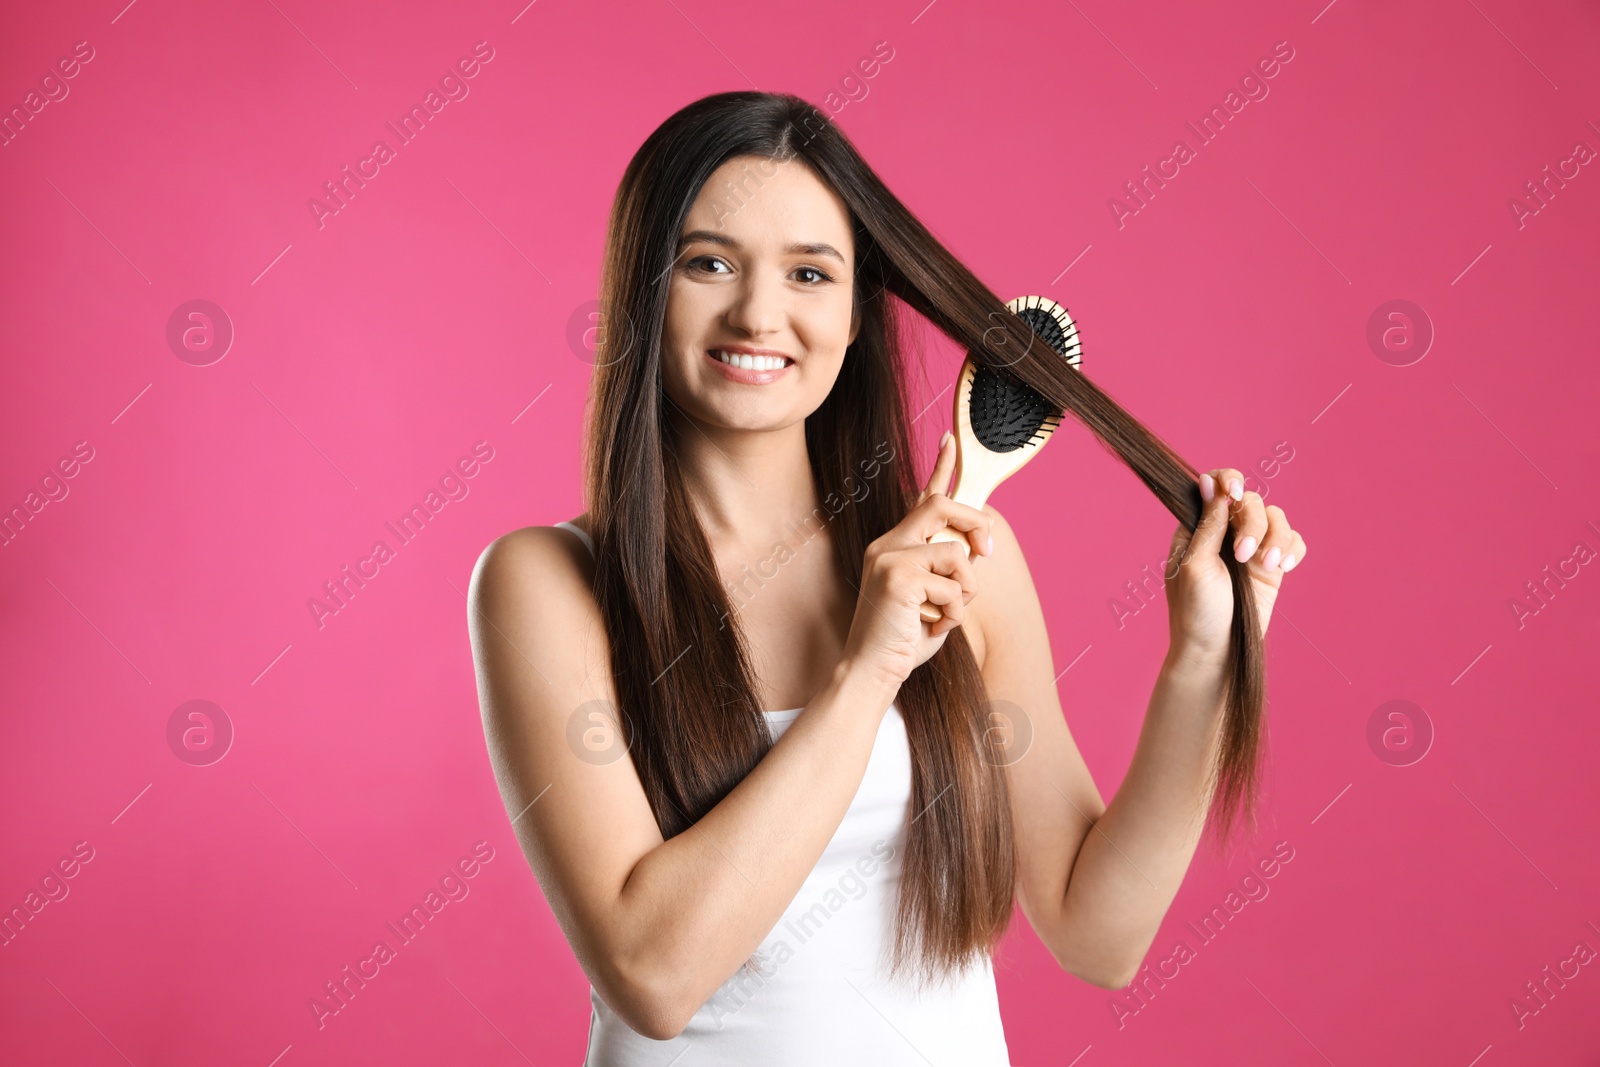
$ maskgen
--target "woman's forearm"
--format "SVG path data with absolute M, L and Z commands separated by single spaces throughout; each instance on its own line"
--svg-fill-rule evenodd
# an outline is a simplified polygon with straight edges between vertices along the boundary
M 693 827 L 656 847 L 638 863 L 624 888 L 621 902 L 631 913 L 630 927 L 636 932 L 633 967 L 645 986 L 656 988 L 680 1027 L 752 953 L 777 923 L 830 842 L 860 786 L 882 721 L 896 691 L 870 675 L 843 664 L 758 765 Z
M 1210 801 L 1208 775 L 1217 752 L 1223 713 L 1225 663 L 1212 657 L 1194 657 L 1173 650 L 1164 660 L 1154 687 L 1133 760 L 1121 786 L 1084 839 L 1069 879 L 1063 911 L 1064 925 L 1075 937 L 1069 953 L 1077 973 L 1094 976 L 1110 988 L 1120 988 L 1133 978 L 1183 880 L 1199 840 Z

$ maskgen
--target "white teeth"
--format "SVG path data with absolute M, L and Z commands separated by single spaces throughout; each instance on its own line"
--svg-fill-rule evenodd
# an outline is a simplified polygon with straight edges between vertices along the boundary
M 713 349 L 713 355 L 721 361 L 743 369 L 761 371 L 771 371 L 780 369 L 788 363 L 784 357 L 763 355 L 733 354 Z

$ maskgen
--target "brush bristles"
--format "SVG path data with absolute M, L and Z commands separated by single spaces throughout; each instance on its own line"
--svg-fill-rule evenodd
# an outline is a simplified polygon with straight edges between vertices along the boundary
M 974 434 L 985 449 L 997 453 L 1009 452 L 1041 442 L 1058 424 L 1063 412 L 1031 388 L 1006 374 L 980 364 L 976 367 L 968 400 L 969 421 Z M 1041 297 L 1027 297 L 1015 311 L 1037 335 L 1074 367 L 1081 364 L 1081 349 L 1075 324 L 1062 308 Z

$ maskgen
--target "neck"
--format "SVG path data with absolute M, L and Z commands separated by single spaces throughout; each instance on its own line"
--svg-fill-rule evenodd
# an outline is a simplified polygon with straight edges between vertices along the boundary
M 680 410 L 673 412 L 677 433 L 678 462 L 686 489 L 712 545 L 758 545 L 770 547 L 774 541 L 788 541 L 790 524 L 801 521 L 820 505 L 809 461 L 803 422 L 778 430 L 752 431 L 712 427 L 696 421 Z

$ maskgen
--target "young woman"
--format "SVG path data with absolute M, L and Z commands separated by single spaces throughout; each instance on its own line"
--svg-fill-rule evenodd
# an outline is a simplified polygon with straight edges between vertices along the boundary
M 794 96 L 740 91 L 708 97 L 674 114 L 648 138 L 625 171 L 610 218 L 585 460 L 587 512 L 572 521 L 506 533 L 485 549 L 472 578 L 469 616 L 486 737 L 508 814 L 539 883 L 592 987 L 587 1065 L 1009 1063 L 989 957 L 1017 905 L 1063 969 L 1101 987 L 1131 981 L 1188 867 L 1215 797 L 1222 826 L 1253 803 L 1262 692 L 1261 637 L 1283 574 L 1306 556 L 1304 540 L 1229 467 L 1199 474 L 1038 339 L 887 190 L 831 121 Z M 955 458 L 948 433 L 921 491 L 913 469 L 901 345 L 905 307 L 1084 421 L 1178 515 L 1166 583 L 1170 638 L 1129 774 L 1109 805 L 1103 802 L 1062 717 L 1043 615 L 1019 541 L 998 511 L 961 506 L 946 496 Z M 948 525 L 971 549 L 928 538 Z M 925 600 L 944 613 L 931 625 L 918 617 Z

